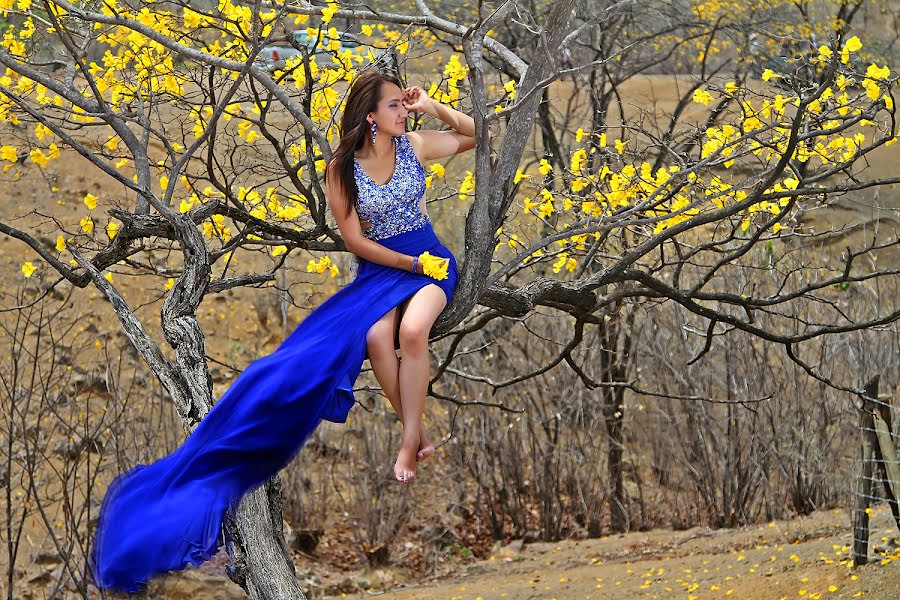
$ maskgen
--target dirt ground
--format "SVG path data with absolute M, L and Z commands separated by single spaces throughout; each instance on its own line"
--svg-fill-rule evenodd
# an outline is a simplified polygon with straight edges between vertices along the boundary
M 888 555 L 854 571 L 850 565 L 849 515 L 844 511 L 822 511 L 805 518 L 740 529 L 714 530 L 696 528 L 684 531 L 655 530 L 589 540 L 525 545 L 521 552 L 501 551 L 488 560 L 467 565 L 454 579 L 424 583 L 385 593 L 383 597 L 399 600 L 556 599 L 709 598 L 771 599 L 788 598 L 896 598 L 900 585 L 900 570 L 895 562 L 900 556 L 896 545 Z M 899 534 L 892 526 L 887 508 L 875 511 L 874 547 L 886 548 Z M 371 592 L 338 597 L 371 598 Z
M 820 511 L 805 517 L 744 528 L 713 530 L 700 527 L 682 531 L 656 530 L 609 536 L 597 539 L 527 544 L 520 548 L 514 543 L 496 551 L 489 559 L 462 564 L 450 578 L 403 582 L 403 574 L 388 568 L 376 571 L 330 572 L 326 565 L 301 560 L 297 566 L 301 579 L 316 578 L 320 583 L 311 585 L 311 598 L 344 598 L 351 600 L 378 597 L 394 600 L 568 600 L 612 600 L 681 598 L 697 600 L 727 598 L 750 600 L 869 598 L 875 600 L 896 599 L 900 584 L 898 532 L 885 505 L 873 510 L 869 564 L 853 569 L 850 557 L 850 514 L 843 510 Z M 194 570 L 153 589 L 158 596 L 178 600 L 190 598 L 242 598 L 244 593 L 220 573 L 213 573 L 208 562 L 206 568 Z M 343 591 L 368 585 L 368 589 L 351 593 Z

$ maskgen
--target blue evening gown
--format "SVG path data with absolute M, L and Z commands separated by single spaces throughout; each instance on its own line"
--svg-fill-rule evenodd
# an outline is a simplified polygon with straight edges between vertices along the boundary
M 422 210 L 425 188 L 424 171 L 404 134 L 394 137 L 396 161 L 393 176 L 385 185 L 376 184 L 355 161 L 354 165 L 359 194 L 359 215 L 374 224 L 363 234 L 396 251 L 413 256 L 425 252 L 450 259 L 447 278 L 443 280 L 373 263 L 360 258 L 356 278 L 309 314 L 273 353 L 253 361 L 235 380 L 184 443 L 171 454 L 148 465 L 138 465 L 118 476 L 109 486 L 102 504 L 88 563 L 97 587 L 129 592 L 138 591 L 155 575 L 202 563 L 217 553 L 225 511 L 285 466 L 293 458 L 322 419 L 343 423 L 355 402 L 353 387 L 366 356 L 366 332 L 379 318 L 429 283 L 435 283 L 451 298 L 459 275 L 455 258 L 436 236 L 429 216 Z

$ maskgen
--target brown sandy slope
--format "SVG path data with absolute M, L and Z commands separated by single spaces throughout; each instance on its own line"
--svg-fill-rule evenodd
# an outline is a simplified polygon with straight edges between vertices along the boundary
M 521 553 L 503 550 L 490 559 L 469 565 L 456 577 L 438 582 L 424 582 L 384 593 L 382 597 L 398 600 L 555 599 L 615 600 L 637 598 L 691 598 L 702 599 L 733 598 L 750 600 L 808 598 L 849 598 L 862 597 L 883 600 L 897 598 L 900 591 L 900 553 L 892 543 L 899 533 L 892 526 L 888 509 L 882 506 L 874 511 L 870 564 L 853 571 L 849 565 L 850 519 L 846 511 L 822 511 L 800 519 L 738 529 L 711 530 L 699 527 L 684 531 L 655 530 L 582 541 L 526 545 Z M 372 597 L 371 591 L 357 594 L 333 596 L 359 599 Z M 874 552 L 887 548 L 887 558 Z
M 806 517 L 737 529 L 695 528 L 683 531 L 658 530 L 617 535 L 591 540 L 528 544 L 518 552 L 514 544 L 495 553 L 490 559 L 463 565 L 449 578 L 398 583 L 404 575 L 389 568 L 376 571 L 330 572 L 323 564 L 300 560 L 297 566 L 300 579 L 321 579 L 310 587 L 311 597 L 361 599 L 376 597 L 394 600 L 551 600 L 710 599 L 728 598 L 750 600 L 869 598 L 875 600 L 894 600 L 900 587 L 898 533 L 885 506 L 874 509 L 869 564 L 854 570 L 850 565 L 850 515 L 843 510 L 821 511 Z M 235 599 L 244 597 L 242 590 L 224 577 L 221 561 L 216 561 L 161 583 L 153 589 L 154 597 L 175 600 Z M 366 587 L 356 593 L 341 592 Z

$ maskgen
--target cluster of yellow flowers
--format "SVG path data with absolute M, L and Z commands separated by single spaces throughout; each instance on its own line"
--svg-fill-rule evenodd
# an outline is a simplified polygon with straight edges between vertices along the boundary
M 311 259 L 308 264 L 307 269 L 308 272 L 312 272 L 321 273 L 328 269 L 332 278 L 337 276 L 339 273 L 338 267 L 332 263 L 330 257 L 324 256 L 323 258 L 317 261 Z
M 450 58 L 444 68 L 443 76 L 446 80 L 447 93 L 443 91 L 437 82 L 433 83 L 427 92 L 429 96 L 439 102 L 454 106 L 458 103 L 459 95 L 460 91 L 458 86 L 458 82 L 466 77 L 468 72 L 468 68 L 461 64 L 457 55 L 453 54 Z
M 684 189 L 674 190 L 671 178 L 681 170 L 679 166 L 663 167 L 653 172 L 649 162 L 629 164 L 624 153 L 625 141 L 616 141 L 616 154 L 606 153 L 597 170 L 591 168 L 591 155 L 606 146 L 605 134 L 595 134 L 603 136 L 601 147 L 577 148 L 571 154 L 570 172 L 560 176 L 570 181 L 568 187 L 574 194 L 565 194 L 544 180 L 539 188 L 540 202 L 524 197 L 524 212 L 544 220 L 558 214 L 557 230 L 570 226 L 564 219 L 570 216 L 577 221 L 593 217 L 609 216 L 623 207 L 643 205 L 639 215 L 653 217 L 651 233 L 656 234 L 705 211 L 745 201 L 748 193 L 734 187 L 719 176 L 688 172 Z M 729 81 L 722 90 L 726 96 L 735 97 L 740 110 L 737 121 L 708 128 L 700 152 L 700 159 L 714 159 L 726 169 L 732 167 L 738 157 L 748 160 L 755 157 L 767 164 L 780 160 L 789 150 L 791 127 L 786 108 L 800 106 L 800 98 L 778 94 L 756 105 L 746 98 L 741 87 Z M 861 115 L 864 109 L 854 104 L 845 88 L 855 83 L 849 76 L 838 75 L 833 88 L 828 88 L 806 108 L 815 129 L 822 134 L 795 144 L 791 156 L 795 161 L 806 162 L 815 156 L 824 165 L 846 163 L 863 152 L 866 139 L 876 142 L 877 134 L 841 130 L 841 119 Z M 799 188 L 801 181 L 789 170 L 782 180 L 763 192 L 768 198 L 749 206 L 736 215 L 741 230 L 747 231 L 755 214 L 764 214 L 763 222 L 782 214 L 791 201 L 787 194 Z M 861 84 L 870 100 L 882 103 L 882 109 L 893 110 L 892 98 L 881 87 L 888 88 L 889 67 L 870 64 Z M 573 236 L 556 241 L 560 248 L 553 271 L 574 271 L 577 264 L 568 251 L 581 242 Z M 692 94 L 694 102 L 705 105 L 716 98 L 709 90 L 699 89 Z M 546 179 L 555 169 L 542 157 L 538 171 Z M 855 52 L 861 45 L 852 38 L 845 46 L 846 52 Z M 768 223 L 775 235 L 785 227 L 780 222 Z M 575 141 L 580 142 L 590 135 L 579 127 Z M 507 244 L 514 249 L 521 244 L 514 233 Z M 878 127 L 872 120 L 861 119 L 858 126 Z M 899 138 L 889 137 L 880 141 L 890 146 Z M 514 182 L 531 177 L 518 171 Z M 542 256 L 540 248 L 525 259 Z M 593 193 L 594 198 L 582 196 L 582 189 Z
M 448 275 L 449 258 L 445 258 L 431 255 L 427 250 L 418 256 L 419 260 L 422 264 L 424 269 L 424 274 L 439 280 L 447 279 Z
M 544 179 L 534 197 L 524 198 L 524 212 L 545 221 L 557 216 L 554 226 L 565 228 L 567 218 L 577 221 L 610 215 L 622 208 L 646 203 L 636 216 L 652 219 L 648 231 L 660 232 L 701 212 L 744 200 L 747 194 L 716 176 L 689 175 L 687 187 L 671 194 L 679 166 L 656 168 L 632 158 L 632 142 L 610 138 L 607 151 L 607 133 L 592 134 L 579 127 L 575 141 L 591 140 L 591 148 L 578 148 L 571 154 L 568 174 L 562 161 L 561 188 L 545 180 L 558 175 L 549 161 L 542 157 L 537 170 Z M 789 131 L 784 114 L 800 104 L 800 98 L 778 94 L 752 107 L 748 94 L 731 80 L 722 87 L 697 88 L 692 101 L 706 107 L 723 97 L 734 98 L 740 114 L 731 122 L 708 128 L 701 147 L 700 159 L 722 157 L 723 168 L 730 169 L 737 159 L 770 162 L 786 154 Z M 151 92 L 182 96 L 187 78 L 178 72 L 168 48 L 125 26 L 97 25 L 99 40 L 111 46 L 104 56 L 88 66 L 101 92 L 114 108 L 133 97 Z M 892 112 L 891 73 L 887 66 L 870 65 L 855 81 L 842 73 L 808 108 L 823 134 L 798 143 L 792 157 L 801 163 L 817 157 L 823 165 L 849 161 L 858 155 L 866 139 L 876 140 L 858 131 L 850 135 L 824 133 L 831 129 L 839 130 L 839 118 L 862 114 L 857 102 L 845 88 L 860 85 L 869 99 Z M 150 4 L 132 12 L 109 0 L 99 8 L 105 15 L 119 14 L 189 46 L 198 28 L 214 28 L 220 37 L 205 37 L 195 45 L 203 52 L 239 62 L 247 58 L 252 9 L 229 0 L 218 0 L 219 15 L 208 17 L 185 7 L 181 14 L 158 10 Z M 353 66 L 361 57 L 335 57 L 342 69 L 320 69 L 312 60 L 309 73 L 322 87 L 310 100 L 312 122 L 327 126 L 326 138 L 332 140 L 334 113 L 341 110 L 341 95 L 333 84 L 355 77 Z M 264 194 L 242 187 L 237 195 L 252 217 L 292 220 L 308 213 L 306 199 L 293 196 L 294 202 L 280 201 L 271 187 Z M 467 77 L 468 68 L 453 54 L 443 67 L 443 83 L 433 83 L 427 93 L 440 102 L 454 105 L 460 97 L 459 83 Z M 227 107 L 222 120 L 235 120 L 234 137 L 249 145 L 263 139 L 252 124 L 266 107 L 264 102 L 245 107 L 236 102 Z M 42 148 L 22 149 L 0 144 L 0 163 L 5 172 L 26 157 L 42 167 L 60 155 L 56 143 L 43 143 Z M 59 97 L 47 97 L 45 87 L 8 69 L 0 82 L 24 96 L 32 94 L 37 104 L 71 105 Z M 420 35 L 424 45 L 431 45 L 428 31 L 418 29 L 401 33 L 380 25 L 362 25 L 363 35 L 374 35 L 406 54 L 411 40 Z M 559 240 L 554 272 L 576 270 L 576 252 L 584 250 L 588 233 Z M 735 0 L 697 0 L 691 8 L 697 18 L 709 20 L 731 13 L 742 5 Z M 17 32 L 10 28 L 1 42 L 13 55 L 24 55 L 35 24 L 29 17 Z M 839 47 L 819 46 L 817 61 L 823 65 L 838 55 L 844 65 L 863 45 L 855 35 Z M 184 177 L 175 199 L 184 213 L 216 192 L 210 188 L 196 193 Z M 789 200 L 779 198 L 757 203 L 741 213 L 741 229 L 747 229 L 755 213 L 779 214 Z M 194 106 L 187 116 L 195 137 L 203 136 L 213 112 L 211 106 Z M 217 214 L 202 224 L 204 234 L 228 242 L 232 233 L 225 218 Z M 421 254 L 426 274 L 437 279 L 446 279 L 449 259 Z M 330 51 L 339 52 L 337 28 L 306 28 L 310 35 L 327 35 Z M 499 82 L 503 95 L 495 111 L 516 100 L 516 81 Z M 475 193 L 475 175 L 467 170 L 457 192 L 463 201 Z M 787 172 L 784 179 L 765 192 L 771 195 L 798 188 L 801 183 Z M 328 257 L 310 261 L 308 269 L 320 273 L 328 269 L 334 278 L 339 271 Z M 322 21 L 327 27 L 339 9 L 338 2 L 330 0 L 322 10 Z M 11 7 L 27 11 L 31 0 L 0 0 L 0 14 Z M 275 24 L 276 11 L 259 12 L 265 36 Z M 425 186 L 444 176 L 442 165 L 433 164 Z M 288 148 L 297 163 L 306 150 L 305 140 Z M 15 115 L 6 118 L 8 102 L 0 93 L 0 119 L 15 123 Z M 294 85 L 305 90 L 305 70 L 293 70 Z M 94 224 L 90 214 L 80 222 L 82 232 L 93 234 Z M 74 105 L 71 118 L 77 121 L 95 121 Z M 34 130 L 38 141 L 53 133 L 40 124 Z M 118 150 L 119 137 L 111 136 L 104 145 L 111 152 Z M 105 228 L 110 239 L 117 235 L 118 225 L 110 222 Z M 88 194 L 84 204 L 93 211 L 97 199 Z M 509 237 L 510 248 L 521 246 L 516 233 Z M 272 248 L 273 257 L 288 251 L 285 245 Z M 294 15 L 295 24 L 306 23 L 309 15 Z M 601 168 L 592 169 L 599 152 L 604 155 Z M 767 81 L 779 75 L 767 69 L 762 78 Z M 325 169 L 322 159 L 313 166 L 319 174 Z M 115 166 L 121 169 L 129 160 L 121 157 Z M 166 190 L 168 179 L 162 174 L 159 185 Z M 517 171 L 515 184 L 529 176 Z M 647 201 L 670 196 L 664 203 Z M 864 118 L 859 126 L 875 125 Z M 542 256 L 540 248 L 531 257 Z

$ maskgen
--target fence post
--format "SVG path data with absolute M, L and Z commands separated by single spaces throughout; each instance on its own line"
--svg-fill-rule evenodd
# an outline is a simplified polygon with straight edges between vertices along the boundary
M 893 431 L 891 410 L 893 408 L 889 400 L 885 401 L 879 401 L 878 409 L 873 416 L 873 422 L 878 443 L 875 449 L 875 457 L 877 468 L 876 479 L 882 479 L 885 497 L 892 512 L 895 524 L 900 530 L 900 466 L 893 439 Z
M 853 563 L 854 567 L 867 564 L 868 556 L 869 526 L 869 517 L 868 510 L 873 488 L 873 472 L 875 447 L 877 443 L 874 427 L 874 419 L 875 401 L 878 396 L 879 375 L 877 375 L 866 384 L 859 409 L 859 428 L 861 436 L 861 458 L 862 462 L 857 480 L 856 493 L 856 507 L 853 518 Z

